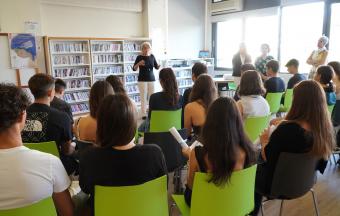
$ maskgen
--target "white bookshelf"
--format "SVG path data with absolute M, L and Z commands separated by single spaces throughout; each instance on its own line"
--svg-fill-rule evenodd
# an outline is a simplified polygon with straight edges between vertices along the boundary
M 64 97 L 65 101 L 70 103 L 73 115 L 77 115 L 84 114 L 89 112 L 89 105 L 88 101 L 90 88 L 92 85 L 92 79 L 89 41 L 81 39 L 50 39 L 48 41 L 50 69 L 51 75 L 55 78 L 59 78 L 66 82 L 67 86 Z
M 177 81 L 180 94 L 184 95 L 183 94 L 185 90 L 193 85 L 192 78 L 192 66 L 197 62 L 201 62 L 207 65 L 208 71 L 209 74 L 213 74 L 214 68 L 214 59 L 212 58 L 198 58 L 196 59 L 172 59 L 166 60 L 163 62 L 163 66 L 172 68 L 175 74 Z

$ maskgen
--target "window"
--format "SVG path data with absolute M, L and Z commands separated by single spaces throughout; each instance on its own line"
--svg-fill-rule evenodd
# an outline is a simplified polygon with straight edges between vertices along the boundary
M 300 5 L 288 6 L 282 8 L 281 35 L 281 56 L 280 60 L 282 65 L 285 65 L 288 60 L 292 58 L 297 58 L 300 62 L 300 72 L 309 72 L 310 66 L 305 63 L 307 59 L 313 50 L 317 49 L 317 43 L 318 39 L 322 34 L 323 25 L 324 7 L 324 2 L 317 2 L 313 3 L 304 4 Z M 285 69 L 281 66 L 281 72 Z
M 274 58 L 277 58 L 278 45 L 279 31 L 279 19 L 277 15 L 269 15 L 271 16 L 254 17 L 250 17 L 246 18 L 245 27 L 245 41 L 247 48 L 249 54 L 251 55 L 253 63 L 254 63 L 256 58 L 261 55 L 260 45 L 264 43 L 269 44 L 271 51 L 270 55 L 274 56 Z
M 340 3 L 336 3 L 338 4 L 332 4 L 331 11 L 332 15 L 331 16 L 330 38 L 329 51 L 329 55 L 328 60 L 331 61 L 339 61 L 340 59 L 340 39 L 339 41 L 340 35 Z
M 232 58 L 234 54 L 238 51 L 239 45 L 242 41 L 242 19 L 233 19 L 223 22 L 218 22 L 217 24 L 216 47 L 216 63 L 217 67 L 230 68 L 232 68 Z

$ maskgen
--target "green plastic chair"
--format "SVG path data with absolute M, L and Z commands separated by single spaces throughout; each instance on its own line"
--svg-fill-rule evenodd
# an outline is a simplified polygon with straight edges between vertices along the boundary
M 283 92 L 279 92 L 281 93 L 267 93 L 266 98 L 267 101 L 270 107 L 270 112 L 273 114 L 278 112 L 280 108 L 281 104 L 281 100 L 282 98 Z
M 128 216 L 168 216 L 167 184 L 167 179 L 166 175 L 161 177 L 153 180 L 140 185 L 132 186 L 123 186 L 119 187 L 105 186 L 95 186 L 95 216 L 121 215 Z
M 31 205 L 19 208 L 4 210 L 0 210 L 0 216 L 57 216 L 53 201 L 51 197 L 45 199 Z
M 244 216 L 249 214 L 254 209 L 254 193 L 255 183 L 256 165 L 243 170 L 233 172 L 229 183 L 226 184 L 225 187 L 218 187 L 212 183 L 208 183 L 210 176 L 209 174 L 201 173 L 195 173 L 193 191 L 192 195 L 191 208 L 185 203 L 184 195 L 172 195 L 173 198 L 182 216 L 205 216 L 209 215 L 216 216 Z
M 328 110 L 331 115 L 333 111 L 335 105 L 328 105 Z
M 244 124 L 244 128 L 246 133 L 251 141 L 253 142 L 257 141 L 256 140 L 263 131 L 267 128 L 269 124 L 270 116 L 265 116 L 261 117 L 249 117 L 245 120 Z
M 287 89 L 285 93 L 284 99 L 284 103 L 283 106 L 280 107 L 279 112 L 288 112 L 290 109 L 292 105 L 293 95 L 293 89 Z
M 228 89 L 231 90 L 236 90 L 237 88 L 236 84 L 233 82 L 228 82 Z
M 57 157 L 60 157 L 58 149 L 56 144 L 55 141 L 50 141 L 50 142 L 32 143 L 24 143 L 24 147 L 25 146 L 31 149 L 40 151 L 42 152 L 49 153 Z
M 171 111 L 156 110 L 152 110 L 151 115 L 150 124 L 150 128 L 149 132 L 167 132 L 172 127 L 174 127 L 179 130 L 181 129 L 182 112 L 182 108 L 177 110 Z

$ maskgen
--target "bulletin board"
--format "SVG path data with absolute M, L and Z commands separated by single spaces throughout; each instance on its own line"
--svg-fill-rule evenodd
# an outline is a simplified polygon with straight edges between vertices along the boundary
M 12 69 L 11 67 L 10 52 L 8 38 L 8 33 L 0 33 L 0 82 L 13 83 L 23 88 L 27 87 L 29 78 L 37 73 L 46 73 L 45 56 L 44 47 L 44 42 L 43 37 L 39 36 L 37 38 L 38 53 L 37 54 L 38 64 L 38 68 L 33 69 Z

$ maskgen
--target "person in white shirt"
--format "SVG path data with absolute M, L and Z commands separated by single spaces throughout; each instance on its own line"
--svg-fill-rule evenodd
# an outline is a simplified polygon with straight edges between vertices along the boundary
M 237 103 L 238 108 L 244 120 L 248 117 L 259 117 L 266 116 L 270 114 L 270 109 L 268 103 L 263 96 L 265 92 L 260 74 L 254 70 L 250 70 L 243 73 L 241 77 L 239 92 L 240 99 Z
M 29 104 L 29 100 L 23 91 L 13 85 L 0 83 L 0 173 L 1 178 L 0 183 L 0 210 L 18 208 L 30 205 L 44 199 L 52 196 L 58 215 L 67 216 L 73 215 L 73 204 L 68 189 L 70 185 L 70 180 L 60 160 L 56 157 L 50 154 L 28 149 L 23 145 L 21 137 L 21 132 L 25 124 L 26 116 L 26 109 Z
M 313 51 L 307 60 L 307 64 L 311 65 L 312 67 L 308 78 L 311 79 L 313 79 L 317 69 L 320 65 L 324 65 L 326 62 L 328 54 L 328 51 L 326 45 L 327 45 L 329 40 L 327 36 L 323 36 L 318 39 L 317 47 L 318 49 Z

